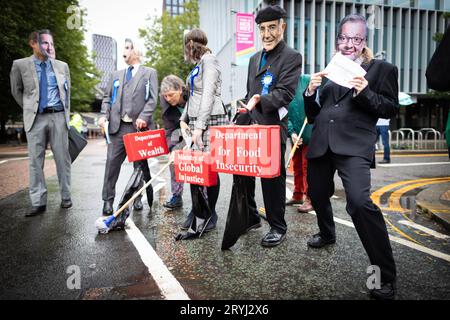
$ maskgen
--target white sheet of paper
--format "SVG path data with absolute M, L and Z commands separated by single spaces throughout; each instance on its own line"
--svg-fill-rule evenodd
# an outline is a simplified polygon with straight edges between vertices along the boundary
M 348 83 L 352 79 L 357 76 L 363 76 L 367 73 L 360 65 L 349 59 L 345 57 L 340 53 L 338 51 L 324 70 L 327 74 L 326 77 L 335 83 L 343 87 L 352 88 L 353 86 Z
M 278 110 L 280 121 L 288 114 L 288 110 L 284 107 L 280 108 Z
M 105 121 L 104 126 L 105 136 L 107 144 L 110 144 L 111 143 L 109 133 L 109 121 Z

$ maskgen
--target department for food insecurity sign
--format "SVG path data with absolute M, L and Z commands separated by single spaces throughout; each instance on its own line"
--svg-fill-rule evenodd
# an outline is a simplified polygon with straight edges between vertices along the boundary
M 244 66 L 248 65 L 249 60 L 253 53 L 257 52 L 256 51 L 254 40 L 254 15 L 245 13 L 237 13 L 236 16 L 236 64 L 239 66 Z
M 250 126 L 212 126 L 210 130 L 211 152 L 212 170 L 223 173 L 233 174 L 266 178 L 272 178 L 280 175 L 281 150 L 280 141 L 280 126 L 275 126 L 252 125 Z

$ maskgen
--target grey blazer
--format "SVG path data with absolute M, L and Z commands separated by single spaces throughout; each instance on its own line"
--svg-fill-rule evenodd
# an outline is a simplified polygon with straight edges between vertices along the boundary
M 38 76 L 32 55 L 31 57 L 15 60 L 13 63 L 10 74 L 11 92 L 16 101 L 23 110 L 24 127 L 26 132 L 30 131 L 33 125 L 36 116 L 38 112 L 39 102 L 39 83 Z M 69 66 L 65 62 L 53 59 L 49 59 L 55 73 L 58 85 L 60 98 L 63 104 L 66 118 L 66 124 L 69 129 L 70 113 L 70 93 L 71 87 Z
M 156 69 L 151 68 L 140 65 L 136 74 L 133 78 L 134 82 L 133 84 L 131 101 L 126 102 L 122 100 L 123 85 L 125 82 L 126 69 L 114 72 L 109 84 L 108 89 L 105 93 L 102 103 L 101 112 L 105 114 L 109 122 L 109 133 L 114 134 L 119 130 L 121 118 L 122 103 L 132 103 L 131 114 L 127 114 L 133 119 L 133 125 L 138 118 L 146 121 L 149 128 L 152 128 L 152 116 L 157 104 L 158 82 Z M 113 100 L 114 91 L 117 92 Z
M 203 55 L 200 61 L 197 65 L 198 69 L 198 73 L 193 80 L 193 88 L 191 85 L 191 73 L 187 79 L 187 88 L 189 88 L 189 98 L 186 106 L 180 120 L 188 122 L 189 118 L 196 118 L 195 129 L 201 129 L 205 130 L 208 124 L 209 119 L 211 115 L 221 115 L 225 113 L 221 98 L 221 75 L 220 66 L 217 59 L 213 54 L 208 53 Z

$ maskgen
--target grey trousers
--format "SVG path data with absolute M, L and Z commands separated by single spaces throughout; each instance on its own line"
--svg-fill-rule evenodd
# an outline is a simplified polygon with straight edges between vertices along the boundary
M 68 131 L 64 112 L 55 113 L 38 114 L 30 131 L 26 133 L 28 143 L 29 165 L 29 192 L 32 206 L 42 206 L 47 204 L 47 191 L 43 169 L 44 167 L 46 144 L 50 143 L 51 148 L 56 165 L 57 173 L 60 189 L 61 199 L 67 200 L 71 198 L 70 189 L 71 165 L 70 155 L 68 149 Z
M 113 201 L 116 194 L 115 186 L 119 176 L 122 164 L 126 158 L 126 151 L 123 139 L 123 135 L 137 132 L 132 123 L 127 123 L 121 122 L 118 133 L 110 135 L 111 140 L 111 144 L 108 145 L 107 151 L 107 155 L 102 194 L 103 201 Z M 151 176 L 147 161 L 146 159 L 141 161 L 137 161 L 133 163 L 134 168 L 140 165 L 143 171 L 143 178 L 146 182 L 150 180 Z M 153 200 L 153 190 L 150 185 L 147 189 L 147 196 L 150 207 Z

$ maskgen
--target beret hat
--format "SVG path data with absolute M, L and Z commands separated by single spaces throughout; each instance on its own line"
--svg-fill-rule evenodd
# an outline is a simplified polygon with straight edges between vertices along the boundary
M 286 18 L 287 14 L 285 10 L 278 5 L 273 5 L 275 6 L 268 6 L 264 8 L 259 11 L 258 12 L 254 21 L 258 24 L 269 21 L 277 20 L 282 18 Z

